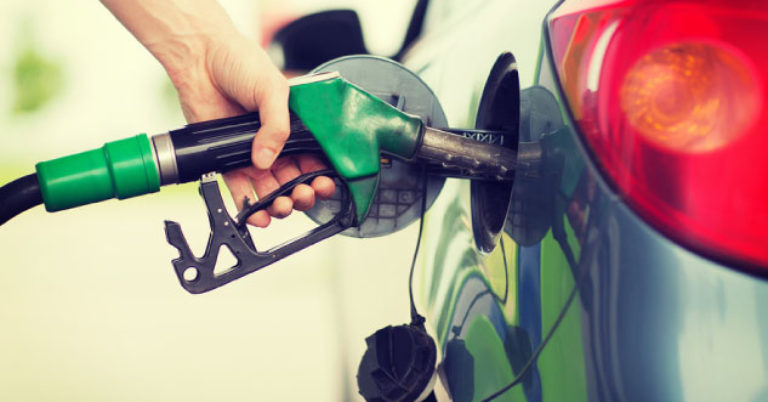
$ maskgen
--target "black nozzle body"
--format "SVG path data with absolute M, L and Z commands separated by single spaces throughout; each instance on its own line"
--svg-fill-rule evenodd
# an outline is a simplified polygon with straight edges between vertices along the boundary
M 253 112 L 244 115 L 190 124 L 180 129 L 171 131 L 169 135 L 174 148 L 179 184 L 199 179 L 203 174 L 215 171 L 223 172 L 251 165 L 251 154 L 253 138 L 261 125 L 258 112 Z M 303 153 L 316 153 L 321 152 L 320 146 L 308 130 L 295 114 L 290 113 L 290 135 L 280 155 Z

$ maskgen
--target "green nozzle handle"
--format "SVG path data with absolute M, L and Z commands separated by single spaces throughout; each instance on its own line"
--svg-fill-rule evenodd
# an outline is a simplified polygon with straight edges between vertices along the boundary
M 152 152 L 152 146 L 146 134 L 141 134 L 136 136 L 107 143 L 100 148 L 43 162 L 36 164 L 36 170 L 46 210 L 52 212 L 114 198 L 122 199 L 159 191 L 160 181 L 158 170 Z
M 358 222 L 363 222 L 378 191 L 381 153 L 405 159 L 413 158 L 420 144 L 423 131 L 423 123 L 419 117 L 408 115 L 342 78 L 316 82 L 309 85 L 292 86 L 289 102 L 291 109 L 313 134 L 334 168 L 347 184 L 354 203 Z

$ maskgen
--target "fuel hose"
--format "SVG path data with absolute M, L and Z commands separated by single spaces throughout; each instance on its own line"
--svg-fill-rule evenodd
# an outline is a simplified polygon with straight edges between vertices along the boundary
M 0 187 L 0 226 L 17 215 L 33 207 L 43 203 L 42 196 L 36 174 L 29 174 Z

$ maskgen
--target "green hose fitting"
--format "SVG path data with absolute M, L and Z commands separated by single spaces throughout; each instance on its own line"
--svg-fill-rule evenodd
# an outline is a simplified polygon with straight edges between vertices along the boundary
M 100 148 L 43 162 L 36 164 L 36 170 L 46 210 L 52 212 L 114 198 L 122 199 L 159 191 L 160 185 L 159 173 L 152 152 L 152 146 L 146 134 L 141 134 L 136 136 L 107 143 Z
M 348 185 L 356 211 L 357 222 L 361 223 L 366 216 L 378 190 L 381 151 L 407 159 L 413 157 L 419 144 L 423 124 L 420 118 L 406 114 L 342 78 L 337 78 L 292 87 L 289 100 L 290 108 L 313 134 L 333 166 Z

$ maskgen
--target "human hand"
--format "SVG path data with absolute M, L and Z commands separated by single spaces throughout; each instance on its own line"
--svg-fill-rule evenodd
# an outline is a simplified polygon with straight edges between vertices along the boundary
M 252 204 L 255 200 L 254 192 L 260 199 L 301 174 L 323 169 L 325 165 L 316 157 L 308 155 L 282 157 L 275 161 L 289 134 L 288 96 L 289 90 L 285 79 L 258 45 L 238 34 L 211 38 L 207 44 L 204 59 L 197 65 L 193 65 L 169 75 L 177 89 L 183 112 L 188 122 L 194 122 L 232 116 L 255 110 L 259 111 L 262 125 L 254 138 L 252 154 L 253 166 L 225 173 L 224 178 L 238 209 L 242 209 L 244 201 L 247 197 Z M 315 196 L 327 198 L 333 194 L 335 186 L 332 180 L 326 177 L 316 177 L 310 185 L 302 184 L 295 187 L 290 197 L 278 197 L 266 211 L 260 211 L 248 218 L 248 224 L 265 228 L 273 217 L 281 218 L 289 215 L 293 209 L 304 211 L 314 206 Z
M 258 44 L 239 34 L 221 6 L 214 0 L 100 0 L 162 64 L 178 92 L 183 112 L 189 123 L 233 116 L 255 110 L 259 110 L 262 126 L 254 137 L 252 157 L 254 166 L 226 173 L 224 178 L 238 209 L 242 209 L 246 197 L 253 203 L 257 197 L 266 196 L 285 183 L 301 174 L 325 168 L 320 160 L 312 156 L 284 157 L 275 160 L 289 134 L 288 87 L 286 80 L 272 63 Z M 248 220 L 249 224 L 266 228 L 272 217 L 286 217 L 293 209 L 306 210 L 312 207 L 316 195 L 321 198 L 331 197 L 335 189 L 333 181 L 326 177 L 316 177 L 310 186 L 303 184 L 295 187 L 290 197 L 278 197 L 267 210 L 255 213 Z

